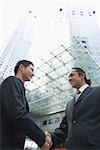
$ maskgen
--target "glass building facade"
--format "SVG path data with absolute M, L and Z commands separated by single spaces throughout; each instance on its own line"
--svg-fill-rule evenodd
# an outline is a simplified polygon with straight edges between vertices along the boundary
M 31 114 L 34 119 L 38 124 L 41 127 L 45 130 L 48 129 L 49 131 L 53 131 L 56 127 L 58 127 L 64 115 L 64 112 L 67 104 L 72 98 L 74 94 L 74 91 L 69 84 L 67 79 L 68 75 L 69 72 L 72 67 L 79 67 L 86 71 L 87 77 L 88 78 L 90 78 L 92 82 L 92 85 L 100 85 L 100 50 L 99 42 L 100 36 L 100 32 L 96 24 L 95 20 L 95 16 L 96 12 L 95 9 L 85 2 L 80 3 L 69 2 L 67 15 L 66 19 L 69 19 L 68 24 L 69 27 L 68 34 L 66 42 L 62 43 L 59 44 L 58 48 L 51 52 L 50 55 L 49 59 L 45 61 L 39 66 L 35 68 L 35 76 L 32 81 L 28 84 L 27 82 L 25 86 L 26 86 L 27 91 L 27 97 L 30 107 Z
M 89 77 L 92 81 L 92 85 L 99 85 L 100 83 L 100 69 L 96 62 L 92 58 L 90 54 L 85 47 L 81 45 L 79 41 L 74 37 L 70 37 L 72 38 L 70 39 L 64 43 L 55 50 L 51 52 L 52 58 L 46 62 L 45 62 L 35 69 L 35 76 L 31 82 L 27 84 L 26 85 L 26 89 L 28 89 L 27 93 L 27 97 L 30 107 L 31 114 L 34 118 L 36 117 L 35 121 L 45 130 L 46 128 L 52 131 L 56 127 L 57 127 L 61 120 L 64 115 L 64 113 L 66 106 L 67 102 L 71 100 L 74 94 L 74 91 L 69 84 L 67 79 L 68 75 L 69 72 L 72 67 L 81 67 L 86 72 L 87 76 L 88 79 Z M 28 90 L 31 89 L 30 91 Z

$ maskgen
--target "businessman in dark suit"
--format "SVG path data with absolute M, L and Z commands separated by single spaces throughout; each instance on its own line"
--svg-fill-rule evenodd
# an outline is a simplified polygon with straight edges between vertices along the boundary
M 69 102 L 68 101 L 67 107 L 65 112 L 65 116 L 61 123 L 59 127 L 55 129 L 55 130 L 52 134 L 51 132 L 51 137 L 53 142 L 53 146 L 51 147 L 54 147 L 65 140 L 67 140 L 67 150 L 100 150 L 100 87 L 91 87 L 90 84 L 91 84 L 89 79 L 87 81 L 86 74 L 83 69 L 75 67 L 74 69 L 73 67 L 69 75 L 69 83 L 70 83 L 72 87 L 77 89 L 77 96 L 75 95 L 73 99 Z M 50 134 L 46 132 L 46 135 L 47 133 L 50 137 Z
M 0 88 L 0 150 L 22 150 L 24 149 L 25 137 L 27 136 L 37 143 L 39 147 L 47 149 L 47 147 L 50 143 L 50 138 L 46 136 L 42 130 L 37 126 L 29 115 L 29 109 L 28 104 L 25 95 L 24 81 L 30 81 L 30 80 L 34 75 L 34 66 L 32 62 L 25 60 L 20 60 L 16 65 L 14 70 L 15 74 L 15 76 L 11 76 L 5 79 L 1 85 Z

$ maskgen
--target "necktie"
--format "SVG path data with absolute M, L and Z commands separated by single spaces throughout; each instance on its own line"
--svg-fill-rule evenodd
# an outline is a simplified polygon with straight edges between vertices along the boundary
M 81 93 L 79 89 L 78 91 L 77 89 L 76 94 L 80 94 Z
M 81 93 L 78 89 L 75 95 L 75 100 L 76 102 L 79 97 Z

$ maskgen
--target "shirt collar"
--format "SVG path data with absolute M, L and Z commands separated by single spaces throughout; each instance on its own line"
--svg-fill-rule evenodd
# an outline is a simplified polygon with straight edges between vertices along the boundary
M 79 88 L 79 90 L 81 93 L 88 87 L 90 86 L 87 84 L 85 84 Z

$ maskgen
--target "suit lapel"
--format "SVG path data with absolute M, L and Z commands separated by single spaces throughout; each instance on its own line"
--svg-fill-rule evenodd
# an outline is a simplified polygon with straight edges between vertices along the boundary
M 73 111 L 74 105 L 77 105 L 75 104 L 77 103 L 91 91 L 92 87 L 87 87 L 80 96 L 77 100 L 77 102 L 75 102 L 75 101 L 74 97 L 68 104 L 67 111 L 67 119 L 69 123 L 70 121 L 70 126 L 71 128 L 71 124 L 73 119 Z
M 82 93 L 78 99 L 77 98 L 77 102 L 76 100 L 74 104 L 78 103 L 82 98 L 83 100 L 83 97 L 87 95 L 91 90 L 92 88 L 91 87 L 87 87 Z
M 68 104 L 67 113 L 67 117 L 68 121 L 72 122 L 73 113 L 74 101 L 74 97 Z

